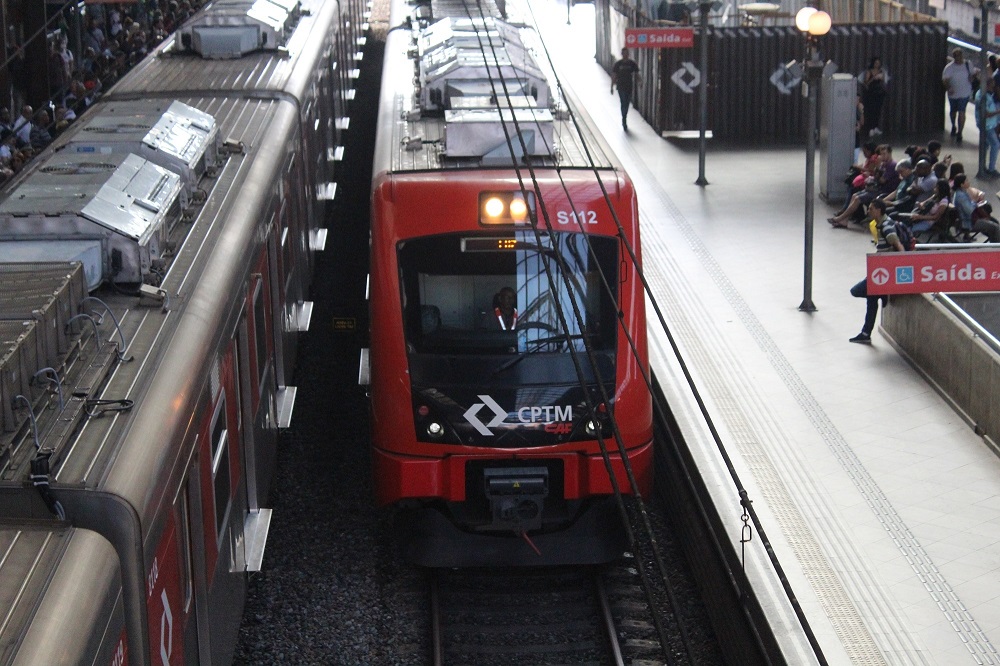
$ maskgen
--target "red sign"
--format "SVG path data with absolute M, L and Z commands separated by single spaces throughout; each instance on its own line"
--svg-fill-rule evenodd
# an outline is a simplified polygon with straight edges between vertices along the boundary
M 694 44 L 694 28 L 629 28 L 625 30 L 625 46 L 632 48 L 692 48 Z
M 1000 291 L 1000 251 L 920 251 L 870 253 L 867 258 L 867 290 L 870 295 L 904 294 L 942 292 Z

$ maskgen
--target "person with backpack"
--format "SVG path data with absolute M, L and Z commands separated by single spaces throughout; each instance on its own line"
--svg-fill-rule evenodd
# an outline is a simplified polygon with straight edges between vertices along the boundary
M 884 201 L 876 199 L 868 206 L 868 215 L 872 220 L 872 224 L 877 231 L 878 239 L 877 249 L 902 252 L 912 248 L 913 242 L 913 235 L 905 224 L 892 219 L 886 212 L 886 205 Z M 871 344 L 871 335 L 876 321 L 880 297 L 867 295 L 867 277 L 851 288 L 850 292 L 852 296 L 866 299 L 867 303 L 865 319 L 860 333 L 848 340 L 853 343 Z M 887 303 L 887 298 L 882 296 L 883 305 Z

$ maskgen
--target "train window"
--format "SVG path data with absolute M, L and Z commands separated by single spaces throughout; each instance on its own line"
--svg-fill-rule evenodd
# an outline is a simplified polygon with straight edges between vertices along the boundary
M 230 449 L 228 439 L 226 401 L 224 396 L 219 402 L 213 422 L 211 435 L 212 469 L 216 519 L 216 533 L 221 536 L 225 523 L 225 519 L 229 509 L 231 490 Z
M 268 358 L 267 351 L 267 313 L 265 308 L 264 279 L 259 279 L 256 283 L 254 290 L 253 301 L 254 335 L 255 355 L 258 385 L 263 391 L 266 366 Z
M 567 356 L 570 350 L 584 351 L 588 340 L 592 350 L 612 355 L 617 337 L 618 242 L 615 238 L 575 233 L 544 234 L 539 242 L 533 231 L 512 231 L 505 234 L 452 234 L 413 239 L 400 243 L 398 249 L 406 336 L 409 350 L 418 354 L 530 354 L 540 357 Z
M 180 529 L 181 571 L 183 595 L 183 607 L 185 613 L 189 611 L 193 597 L 193 569 L 191 525 L 189 491 L 190 479 L 186 479 L 179 497 L 179 504 L 178 508 Z

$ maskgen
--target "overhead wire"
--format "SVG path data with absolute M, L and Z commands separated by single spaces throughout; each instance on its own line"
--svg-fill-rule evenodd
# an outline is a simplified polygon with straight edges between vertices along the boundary
M 747 491 L 738 474 L 691 373 L 683 359 L 679 345 L 671 332 L 657 300 L 638 262 L 635 250 L 629 245 L 620 221 L 615 210 L 611 207 L 611 214 L 619 230 L 620 235 L 636 268 L 636 272 L 652 305 L 658 320 L 688 385 L 738 491 L 741 507 L 751 518 L 773 567 L 814 652 L 821 663 L 826 663 L 825 656 L 788 580 L 772 548 Z M 656 398 L 656 392 L 646 370 L 639 366 L 652 397 L 654 406 L 661 424 L 665 428 L 669 428 L 664 408 Z M 595 177 L 606 197 L 607 191 L 586 142 L 581 144 L 594 169 Z M 707 515 L 707 511 L 698 493 L 693 493 L 701 515 Z M 721 553 L 722 547 L 713 531 L 711 537 L 717 550 Z M 548 49 L 542 49 L 554 73 L 555 69 Z M 571 113 L 570 118 L 580 131 L 576 115 Z M 751 624 L 758 643 L 762 640 L 752 622 Z M 533 10 L 528 3 L 528 10 L 537 26 Z M 730 574 L 730 581 L 735 588 L 739 587 Z M 562 91 L 562 81 L 556 75 L 556 80 Z
M 671 604 L 677 609 L 676 598 L 652 529 L 642 496 L 630 464 L 626 447 L 612 410 L 609 410 L 609 420 L 625 472 L 645 531 L 653 552 L 653 557 Z M 514 108 L 492 37 L 488 32 L 481 0 L 476 2 L 497 73 L 517 135 L 524 161 L 547 231 L 551 234 L 555 234 L 547 206 L 542 196 L 538 180 Z M 601 453 L 631 547 L 636 555 L 635 560 L 651 607 L 655 607 L 649 578 L 637 547 L 638 541 L 634 532 L 613 467 L 604 437 L 598 428 L 596 434 Z M 501 109 L 495 81 L 490 71 L 491 62 L 485 51 L 482 35 L 476 32 L 494 99 L 496 99 L 502 127 L 519 186 L 526 196 L 524 177 Z M 627 248 L 634 267 L 640 273 L 640 267 L 636 255 L 618 218 L 609 194 L 600 176 L 575 117 L 570 114 L 592 167 L 599 181 L 603 197 L 616 223 L 621 241 Z M 621 295 L 612 290 L 595 253 L 585 226 L 559 167 L 554 168 L 556 174 L 574 213 L 573 217 L 585 237 L 590 255 L 594 258 L 605 289 L 618 306 Z M 583 334 L 582 343 L 597 381 L 597 387 L 604 405 L 611 404 L 595 355 L 591 341 Z M 589 413 L 596 421 L 596 410 L 591 397 L 577 351 L 572 344 L 567 344 L 581 386 Z M 650 391 L 652 386 L 633 338 L 629 332 L 620 307 L 616 307 L 617 317 Z M 668 664 L 673 663 L 668 641 L 658 615 L 654 613 L 653 620 Z M 569 293 L 574 293 L 568 277 L 569 271 L 561 255 L 557 252 L 552 255 Z M 570 331 L 560 299 L 553 299 L 554 308 L 564 331 Z M 579 330 L 586 331 L 585 321 L 574 298 L 569 299 Z M 678 616 L 676 622 L 690 661 L 692 655 L 689 640 L 683 623 Z M 557 293 L 554 277 L 547 261 L 542 260 L 551 293 Z M 531 225 L 538 246 L 542 247 L 542 238 L 537 223 Z M 470 20 L 475 21 L 466 4 L 466 10 Z M 570 105 L 563 94 L 568 110 Z M 559 81 L 552 67 L 552 75 Z M 538 132 L 545 141 L 544 133 Z M 561 81 L 557 86 L 562 90 Z

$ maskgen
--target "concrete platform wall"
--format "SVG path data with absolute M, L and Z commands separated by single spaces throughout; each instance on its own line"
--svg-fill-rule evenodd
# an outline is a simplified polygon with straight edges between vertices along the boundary
M 953 313 L 940 303 L 935 294 L 894 296 L 889 306 L 883 310 L 882 331 L 891 341 L 993 448 L 1000 456 L 1000 355 Z

